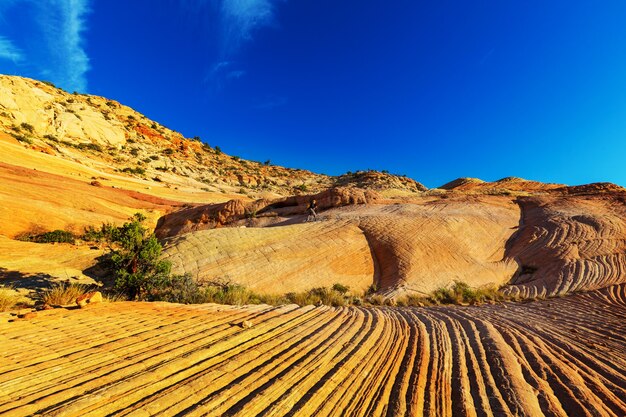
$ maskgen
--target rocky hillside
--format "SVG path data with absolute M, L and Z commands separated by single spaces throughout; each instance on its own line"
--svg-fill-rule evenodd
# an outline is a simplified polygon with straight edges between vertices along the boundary
M 13 76 L 0 76 L 0 131 L 6 133 L 32 151 L 47 153 L 63 159 L 78 161 L 89 160 L 100 165 L 105 173 L 117 173 L 144 179 L 149 183 L 172 187 L 183 186 L 211 192 L 238 192 L 257 196 L 265 192 L 287 195 L 310 191 L 320 191 L 337 183 L 383 189 L 391 188 L 413 192 L 426 189 L 420 184 L 407 178 L 380 173 L 359 173 L 335 178 L 298 169 L 290 169 L 272 165 L 270 161 L 262 162 L 250 161 L 223 153 L 217 145 L 212 146 L 198 138 L 188 138 L 115 101 L 93 95 L 70 94 L 47 83 Z

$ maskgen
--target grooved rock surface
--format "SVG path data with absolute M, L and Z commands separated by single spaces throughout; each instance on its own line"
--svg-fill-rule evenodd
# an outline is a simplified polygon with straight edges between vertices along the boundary
M 0 414 L 8 416 L 43 415 L 50 416 L 163 415 L 253 416 L 257 415 L 330 416 L 531 416 L 626 416 L 626 286 L 622 285 L 548 301 L 476 307 L 434 308 L 345 308 L 281 306 L 235 307 L 212 305 L 187 306 L 150 303 L 99 304 L 83 310 L 44 310 L 31 319 L 0 323 Z M 253 327 L 241 328 L 244 321 L 254 322 Z
M 175 273 L 189 273 L 200 280 L 228 279 L 256 290 L 274 293 L 282 293 L 305 290 L 315 287 L 332 285 L 337 282 L 345 282 L 355 289 L 366 289 L 372 282 L 374 266 L 367 240 L 357 225 L 343 220 L 329 223 L 319 222 L 267 228 L 226 228 L 202 231 L 186 234 L 167 241 L 164 252 L 165 258 L 173 262 Z
M 564 294 L 573 291 L 597 289 L 626 281 L 626 192 L 619 191 L 609 194 L 595 194 L 519 198 L 523 214 L 520 229 L 511 240 L 506 255 L 518 261 L 520 269 L 511 281 L 512 286 L 507 291 L 527 296 Z
M 257 228 L 224 228 L 188 233 L 166 241 L 165 256 L 172 261 L 176 272 L 186 272 L 199 279 L 227 278 L 264 292 L 293 291 L 340 282 L 355 289 L 364 289 L 374 282 L 391 296 L 406 291 L 426 293 L 459 279 L 476 286 L 490 283 L 503 284 L 517 271 L 517 264 L 511 260 L 503 260 L 505 244 L 515 230 L 520 215 L 518 206 L 509 199 L 494 197 L 465 197 L 457 199 L 433 199 L 411 204 L 375 204 L 345 206 L 322 212 L 325 220 L 313 223 Z
M 507 285 L 507 292 L 527 297 L 563 294 L 573 291 L 592 290 L 626 281 L 626 189 L 610 184 L 591 184 L 586 186 L 557 188 L 534 196 L 504 196 L 477 194 L 454 194 L 443 196 L 428 196 L 400 202 L 376 199 L 371 203 L 335 207 L 322 212 L 322 220 L 313 226 L 303 225 L 304 216 L 295 214 L 300 205 L 264 202 L 259 211 L 261 218 L 235 221 L 230 225 L 248 225 L 245 232 L 233 227 L 190 233 L 168 240 L 165 254 L 173 261 L 176 271 L 190 273 L 193 277 L 213 279 L 222 276 L 262 291 L 274 292 L 279 288 L 302 289 L 305 282 L 309 288 L 328 283 L 338 282 L 356 289 L 366 288 L 373 283 L 389 298 L 411 293 L 426 294 L 459 280 L 475 287 L 486 285 Z M 341 259 L 341 267 L 325 267 L 329 260 Z M 264 212 L 273 212 L 275 216 L 271 222 L 262 217 Z M 347 234 L 355 237 L 348 243 L 342 241 Z M 353 263 L 355 274 L 346 274 Z M 186 217 L 179 214 L 178 223 Z

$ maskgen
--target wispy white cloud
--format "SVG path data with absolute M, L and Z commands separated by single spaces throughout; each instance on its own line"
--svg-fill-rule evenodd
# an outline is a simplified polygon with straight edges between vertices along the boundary
M 9 59 L 23 71 L 23 75 L 44 78 L 70 91 L 85 91 L 87 87 L 86 73 L 89 69 L 89 59 L 84 48 L 84 33 L 86 29 L 86 18 L 90 11 L 91 0 L 0 0 L 0 19 L 5 27 L 10 27 L 11 22 L 6 20 L 4 14 L 15 6 L 30 11 L 30 19 L 19 28 L 20 34 L 19 39 L 10 39 L 0 33 L 0 58 Z M 19 48 L 15 45 L 20 44 L 19 40 L 24 41 L 24 48 Z
M 86 18 L 90 11 L 91 0 L 48 0 L 45 5 L 39 4 L 38 24 L 41 26 L 42 32 L 52 56 L 51 65 L 47 69 L 53 81 L 70 91 L 86 91 L 87 85 L 86 73 L 89 69 L 89 59 L 84 48 L 84 33 L 86 29 Z
M 242 42 L 251 40 L 253 32 L 258 28 L 274 24 L 275 5 L 279 0 L 223 0 L 221 6 L 220 15 L 222 23 L 223 37 L 223 46 L 225 54 L 234 53 L 241 46 Z
M 23 52 L 18 48 L 14 44 L 12 41 L 0 35 L 0 59 L 6 59 L 11 61 L 15 63 L 21 62 L 24 58 Z
M 217 47 L 215 51 L 215 63 L 208 72 L 206 80 L 211 80 L 214 86 L 219 90 L 229 81 L 239 79 L 248 73 L 242 68 L 237 56 L 243 44 L 252 41 L 256 32 L 261 28 L 275 25 L 276 5 L 287 0 L 178 0 L 182 11 L 186 13 L 189 18 L 206 20 L 217 23 L 205 25 L 211 37 L 218 37 Z

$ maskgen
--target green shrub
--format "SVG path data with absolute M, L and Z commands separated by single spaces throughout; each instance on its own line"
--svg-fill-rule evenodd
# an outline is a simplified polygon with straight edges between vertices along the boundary
M 31 124 L 24 122 L 23 121 L 20 125 L 21 128 L 26 130 L 31 133 L 33 133 L 34 129 L 34 128 Z
M 114 242 L 119 245 L 119 249 L 112 251 L 111 260 L 115 268 L 116 289 L 126 294 L 132 299 L 146 299 L 154 288 L 164 285 L 170 277 L 171 263 L 160 259 L 162 247 L 154 235 L 149 233 L 143 222 L 146 217 L 138 213 L 116 231 Z
M 174 152 L 174 150 L 170 148 L 167 148 L 163 150 L 163 154 L 166 155 L 172 155 Z
M 214 149 L 215 153 L 219 155 L 222 154 L 222 151 L 220 147 L 219 146 L 215 146 Z
M 75 146 L 78 147 L 76 148 L 83 150 L 91 150 L 97 152 L 102 152 L 103 150 L 101 146 L 101 145 L 94 143 L 81 143 Z
M 55 230 L 53 231 L 38 234 L 26 233 L 20 236 L 19 236 L 18 240 L 27 241 L 38 243 L 67 243 L 74 244 L 76 237 L 72 232 L 61 230 Z
M 145 175 L 145 169 L 140 167 L 130 168 L 131 167 L 127 167 L 122 170 L 122 172 L 124 172 L 139 175 Z
M 118 233 L 118 228 L 111 223 L 103 223 L 99 230 L 91 226 L 86 227 L 81 239 L 86 241 L 99 243 L 102 242 L 113 242 L 117 239 Z
M 503 301 L 509 298 L 493 286 L 488 286 L 477 288 L 472 288 L 466 283 L 459 281 L 455 281 L 451 287 L 442 287 L 434 291 L 425 301 L 436 304 L 479 304 L 491 301 Z
M 347 294 L 349 291 L 349 287 L 339 283 L 334 283 L 331 289 L 343 295 Z

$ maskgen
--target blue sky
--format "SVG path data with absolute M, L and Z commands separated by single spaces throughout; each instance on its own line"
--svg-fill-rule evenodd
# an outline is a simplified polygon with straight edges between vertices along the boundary
M 342 1 L 318 0 L 0 0 L 0 72 L 49 80 L 66 89 L 111 97 L 190 137 L 197 136 L 233 155 L 331 174 L 370 168 L 408 175 L 432 188 L 462 175 L 494 180 L 507 176 L 571 184 L 605 181 L 626 184 L 626 1 L 515 1 L 487 0 L 480 2 L 397 0 Z

